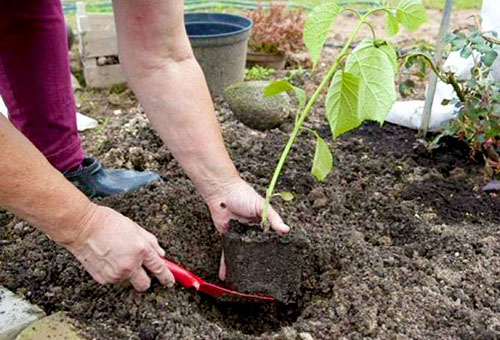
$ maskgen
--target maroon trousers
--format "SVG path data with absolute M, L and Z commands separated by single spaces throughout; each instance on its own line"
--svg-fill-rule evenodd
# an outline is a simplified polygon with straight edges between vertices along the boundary
M 76 125 L 76 115 L 74 99 L 71 87 L 66 28 L 60 0 L 0 0 L 0 93 L 9 111 L 9 119 L 45 156 L 54 167 L 61 171 L 69 170 L 81 164 L 84 156 L 81 147 Z

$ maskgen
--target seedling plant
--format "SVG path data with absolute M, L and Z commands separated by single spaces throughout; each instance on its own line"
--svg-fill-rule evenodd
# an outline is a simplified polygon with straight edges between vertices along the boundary
M 267 80 L 271 78 L 274 74 L 276 71 L 272 68 L 264 67 L 257 65 L 255 65 L 250 68 L 246 69 L 245 68 L 244 79 L 247 81 L 263 80 Z
M 473 62 L 470 80 L 457 80 L 453 73 L 437 69 L 433 64 L 429 57 L 420 57 L 428 62 L 441 80 L 453 86 L 457 95 L 455 99 L 445 100 L 444 105 L 453 103 L 459 112 L 457 118 L 449 122 L 440 134 L 430 144 L 431 148 L 436 147 L 443 136 L 451 136 L 467 142 L 470 147 L 472 155 L 480 154 L 484 156 L 486 173 L 491 175 L 500 173 L 500 83 L 491 76 L 492 67 L 498 59 L 498 47 L 500 43 L 495 32 L 491 34 L 480 32 L 478 25 L 469 27 L 466 31 L 458 31 L 449 34 L 444 40 L 450 45 L 450 51 L 458 51 L 463 58 L 472 58 Z
M 269 228 L 267 222 L 268 208 L 284 164 L 297 137 L 304 128 L 303 124 L 322 91 L 328 87 L 326 98 L 326 116 L 333 138 L 337 137 L 360 126 L 365 119 L 382 123 L 396 100 L 396 93 L 394 79 L 398 71 L 398 58 L 394 47 L 384 39 L 379 38 L 369 20 L 375 13 L 384 13 L 386 22 L 386 36 L 395 36 L 399 31 L 400 25 L 411 32 L 427 21 L 427 15 L 421 0 L 401 0 L 395 6 L 389 5 L 372 9 L 363 14 L 353 8 L 341 7 L 334 2 L 321 3 L 314 8 L 306 20 L 304 26 L 303 39 L 315 69 L 317 69 L 321 53 L 329 32 L 337 18 L 342 12 L 352 12 L 358 19 L 357 23 L 347 40 L 314 93 L 308 98 L 304 91 L 285 80 L 279 80 L 272 83 L 264 90 L 264 96 L 272 96 L 287 91 L 294 92 L 299 104 L 295 118 L 295 124 L 277 164 L 266 192 L 266 196 L 261 223 L 266 232 Z M 311 173 L 318 181 L 323 181 L 332 170 L 333 158 L 327 143 L 313 130 L 306 128 L 317 138 Z M 363 26 L 369 27 L 373 37 L 362 40 L 351 52 L 350 47 Z M 285 193 L 282 197 L 290 198 L 290 193 Z

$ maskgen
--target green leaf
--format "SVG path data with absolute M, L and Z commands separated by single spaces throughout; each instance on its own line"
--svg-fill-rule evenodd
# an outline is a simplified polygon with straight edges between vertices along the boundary
M 416 84 L 413 80 L 409 79 L 407 80 L 399 83 L 399 92 L 403 98 L 406 98 L 416 93 L 415 89 L 416 85 Z
M 483 59 L 484 66 L 491 67 L 497 58 L 498 54 L 496 51 L 492 50 L 484 54 Z
M 316 139 L 317 137 L 315 152 L 311 173 L 318 181 L 323 181 L 330 172 L 331 172 L 333 164 L 333 159 L 327 144 L 320 136 L 316 134 Z
M 472 48 L 483 54 L 489 53 L 490 51 L 494 51 L 494 48 L 488 44 L 484 43 L 477 43 L 479 44 L 473 43 L 475 44 L 471 44 Z
M 284 80 L 278 80 L 273 82 L 266 87 L 263 92 L 264 97 L 268 97 L 277 95 L 283 92 L 285 92 L 293 90 L 293 87 L 288 81 Z
M 458 51 L 462 49 L 466 46 L 467 42 L 466 40 L 460 39 L 459 40 L 458 38 L 451 41 L 451 50 L 454 51 Z
M 392 45 L 391 45 L 386 41 L 382 39 L 378 39 L 376 40 L 372 43 L 372 39 L 365 39 L 364 43 L 369 47 L 370 44 L 375 45 L 375 47 L 383 51 L 387 56 L 393 67 L 395 75 L 396 73 L 397 75 L 399 66 L 398 65 L 398 60 L 396 51 Z
M 326 114 L 333 137 L 336 138 L 340 135 L 359 126 L 362 122 L 359 117 L 358 106 L 359 78 L 350 73 L 341 71 L 337 71 L 332 80 L 329 91 L 326 98 Z
M 421 0 L 401 0 L 398 4 L 396 13 L 398 21 L 408 30 L 411 31 L 415 30 L 423 24 L 428 20 L 427 14 L 424 6 Z
M 359 126 L 365 119 L 374 120 L 382 123 L 396 99 L 396 93 L 394 79 L 397 63 L 396 52 L 387 42 L 380 40 L 364 39 L 347 59 L 345 71 L 338 71 L 333 77 L 326 100 L 326 114 L 334 138 Z
M 387 35 L 387 36 L 392 37 L 396 35 L 399 31 L 399 23 L 396 17 L 392 12 L 388 10 L 386 13 L 385 24 L 385 31 Z
M 264 97 L 268 97 L 277 95 L 283 92 L 293 91 L 299 103 L 299 107 L 301 108 L 305 106 L 307 98 L 306 93 L 301 89 L 297 87 L 292 85 L 286 80 L 277 80 L 270 84 L 264 89 L 263 93 Z
M 280 197 L 285 201 L 292 201 L 294 198 L 294 194 L 291 192 L 290 192 L 285 191 L 274 194 Z
M 304 90 L 295 86 L 293 86 L 293 90 L 297 99 L 299 103 L 299 107 L 301 108 L 305 107 L 307 99 L 307 96 Z
M 443 41 L 443 42 L 449 44 L 454 40 L 456 39 L 456 37 L 454 33 L 448 33 L 444 36 Z
M 389 49 L 384 45 L 380 47 L 376 47 L 372 39 L 364 39 L 348 57 L 346 62 L 345 71 L 350 73 L 359 78 L 358 105 L 358 120 L 368 119 L 382 123 L 390 110 L 396 99 L 396 91 L 394 81 L 395 73 L 393 72 L 394 68 L 394 61 L 391 59 Z
M 320 57 L 320 55 L 328 34 L 332 26 L 334 20 L 340 12 L 340 7 L 334 2 L 326 2 L 314 8 L 306 20 L 304 25 L 303 38 L 309 54 L 314 65 L 316 65 Z
M 472 54 L 472 48 L 468 46 L 465 46 L 460 52 L 460 57 L 464 59 L 468 59 Z

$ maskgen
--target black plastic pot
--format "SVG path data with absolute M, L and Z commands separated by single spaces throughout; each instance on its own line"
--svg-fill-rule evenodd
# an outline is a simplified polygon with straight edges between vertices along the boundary
M 210 90 L 213 96 L 221 94 L 226 87 L 234 83 L 243 81 L 247 50 L 247 43 L 252 23 L 250 19 L 238 15 L 217 13 L 189 13 L 185 15 L 185 23 L 187 32 L 194 52 L 197 60 L 202 68 Z

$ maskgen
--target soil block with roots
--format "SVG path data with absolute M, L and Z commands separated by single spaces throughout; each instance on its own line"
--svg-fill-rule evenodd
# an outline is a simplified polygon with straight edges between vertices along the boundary
M 264 233 L 260 229 L 253 227 L 248 227 L 232 222 L 232 230 L 223 234 L 223 244 L 226 267 L 226 285 L 232 289 L 247 293 L 269 295 L 275 297 L 278 301 L 287 304 L 296 302 L 300 294 L 302 268 L 304 251 L 309 243 L 305 233 L 295 229 L 284 235 L 279 235 L 273 232 Z

